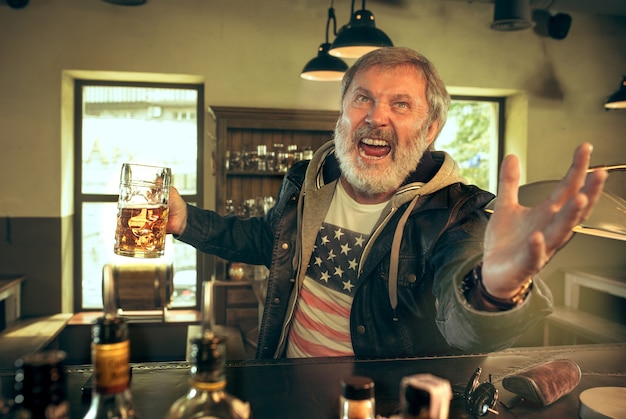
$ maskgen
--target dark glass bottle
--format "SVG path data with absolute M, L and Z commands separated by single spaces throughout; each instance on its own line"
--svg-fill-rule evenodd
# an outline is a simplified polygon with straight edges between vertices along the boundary
M 128 328 L 126 322 L 122 317 L 105 316 L 98 319 L 92 328 L 92 342 L 91 349 L 94 372 L 94 391 L 89 409 L 84 419 L 136 419 L 141 418 L 134 407 L 130 388 L 129 345 Z
M 64 368 L 65 352 L 57 350 L 50 350 L 26 355 L 16 361 L 15 386 L 16 395 L 14 399 L 15 405 L 13 417 L 17 419 L 69 419 L 69 404 L 67 398 L 67 386 Z
M 362 376 L 353 376 L 342 380 L 341 386 L 340 409 L 340 419 L 375 419 L 375 403 L 374 384 L 373 380 L 368 377 Z
M 226 392 L 225 355 L 225 337 L 216 335 L 205 336 L 191 340 L 191 352 L 190 357 L 191 367 L 190 372 L 191 376 L 189 389 L 187 393 L 173 403 L 164 419 L 202 419 L 206 418 L 217 419 L 245 419 L 250 417 L 250 406 Z

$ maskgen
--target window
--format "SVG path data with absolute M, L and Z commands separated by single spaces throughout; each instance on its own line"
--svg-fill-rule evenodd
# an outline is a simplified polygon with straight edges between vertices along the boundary
M 497 192 L 498 172 L 500 163 L 502 159 L 503 145 L 504 98 L 453 96 L 446 124 L 435 144 L 436 149 L 445 151 L 452 155 L 459 165 L 462 174 L 469 182 L 493 193 Z
M 169 166 L 172 170 L 172 181 L 188 203 L 202 202 L 203 85 L 181 84 L 122 83 L 76 80 L 75 89 L 75 232 L 75 297 L 77 310 L 102 309 L 102 268 L 104 264 L 116 261 L 119 257 L 113 254 L 113 247 L 117 208 L 119 173 L 123 162 L 129 162 Z M 178 242 L 168 235 L 165 258 L 172 261 L 174 270 L 173 307 L 197 307 L 198 255 L 196 249 Z

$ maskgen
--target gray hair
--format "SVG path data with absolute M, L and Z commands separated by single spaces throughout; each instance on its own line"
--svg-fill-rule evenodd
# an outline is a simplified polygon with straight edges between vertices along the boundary
M 412 66 L 424 75 L 426 82 L 426 98 L 429 106 L 427 126 L 431 126 L 433 122 L 438 122 L 437 136 L 445 124 L 450 103 L 450 96 L 434 65 L 425 57 L 417 52 L 409 48 L 399 47 L 386 47 L 377 49 L 366 54 L 359 58 L 347 71 L 343 77 L 341 85 L 341 100 L 342 102 L 353 80 L 356 75 L 373 67 L 380 67 L 384 69 L 394 68 L 403 65 L 407 65 Z

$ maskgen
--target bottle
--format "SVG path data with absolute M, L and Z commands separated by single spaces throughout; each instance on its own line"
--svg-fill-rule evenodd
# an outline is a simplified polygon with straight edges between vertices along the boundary
M 429 374 L 417 374 L 403 377 L 400 384 L 400 415 L 391 415 L 390 419 L 447 419 L 449 416 L 449 409 L 452 396 L 452 392 L 450 384 L 448 380 Z
M 191 339 L 190 370 L 191 378 L 188 392 L 173 403 L 164 419 L 202 419 L 206 418 L 217 419 L 246 419 L 250 417 L 250 408 L 249 403 L 240 400 L 226 392 L 225 357 L 225 337 L 211 334 Z
M 375 419 L 375 408 L 374 385 L 373 380 L 368 377 L 362 376 L 353 376 L 342 380 L 341 386 L 340 409 L 340 419 Z
M 69 404 L 67 398 L 67 386 L 64 368 L 65 352 L 58 350 L 49 350 L 24 356 L 16 361 L 15 386 L 16 395 L 14 399 L 15 407 L 13 414 L 15 419 L 70 419 Z
M 140 418 L 133 404 L 131 390 L 130 391 L 129 344 L 128 329 L 126 321 L 122 318 L 106 315 L 97 319 L 92 328 L 92 338 L 91 353 L 94 370 L 94 391 L 89 409 L 84 418 L 89 419 L 136 419 Z

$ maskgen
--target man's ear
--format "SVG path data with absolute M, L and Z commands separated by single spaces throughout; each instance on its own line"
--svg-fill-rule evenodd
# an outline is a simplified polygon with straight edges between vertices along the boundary
M 433 142 L 437 136 L 439 132 L 439 122 L 434 120 L 428 128 L 427 135 L 427 142 L 429 146 L 432 145 Z

